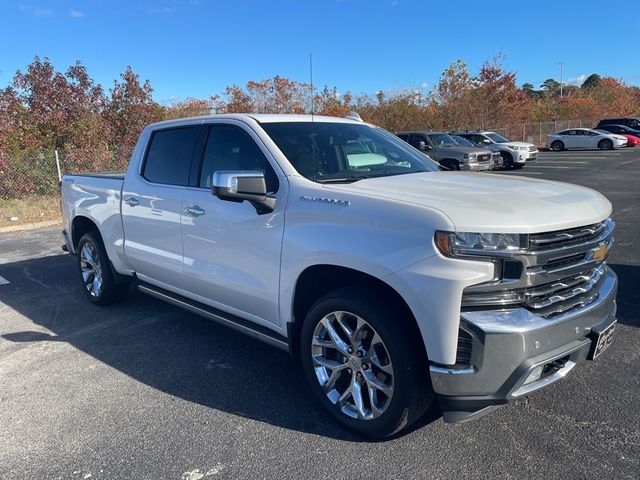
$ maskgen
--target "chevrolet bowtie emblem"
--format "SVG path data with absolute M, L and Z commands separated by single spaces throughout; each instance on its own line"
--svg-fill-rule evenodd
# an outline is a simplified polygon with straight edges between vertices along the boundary
M 605 244 L 604 244 L 600 246 L 600 247 L 593 251 L 592 257 L 594 260 L 603 261 L 606 257 L 609 250 L 609 247 Z

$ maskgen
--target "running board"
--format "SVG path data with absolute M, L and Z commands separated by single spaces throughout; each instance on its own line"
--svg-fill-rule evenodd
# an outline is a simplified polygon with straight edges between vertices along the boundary
M 266 328 L 231 314 L 226 313 L 214 308 L 146 283 L 140 282 L 137 287 L 141 292 L 162 300 L 230 328 L 285 351 L 289 352 L 289 345 L 287 339 L 283 336 Z

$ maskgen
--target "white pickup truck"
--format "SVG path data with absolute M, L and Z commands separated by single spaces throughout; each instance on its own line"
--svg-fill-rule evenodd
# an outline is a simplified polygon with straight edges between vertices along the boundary
M 365 436 L 381 438 L 394 434 L 418 419 L 436 398 L 446 422 L 466 421 L 563 378 L 579 362 L 597 357 L 610 343 L 616 319 L 617 278 L 604 262 L 614 240 L 610 203 L 600 193 L 578 186 L 519 177 L 443 171 L 417 150 L 385 130 L 356 120 L 315 116 L 227 114 L 150 124 L 142 133 L 125 174 L 65 175 L 62 181 L 65 249 L 75 255 L 83 292 L 92 303 L 103 306 L 123 298 L 132 284 L 144 292 L 289 351 L 299 362 L 317 398 L 341 424 Z

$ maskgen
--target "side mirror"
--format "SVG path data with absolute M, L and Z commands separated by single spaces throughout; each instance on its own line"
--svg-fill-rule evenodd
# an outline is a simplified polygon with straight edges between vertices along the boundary
M 491 144 L 490 140 L 485 138 L 485 139 L 482 140 L 482 143 L 485 144 Z
M 256 209 L 259 214 L 271 212 L 275 207 L 275 198 L 267 196 L 267 191 L 264 173 L 260 171 L 217 171 L 213 173 L 212 184 L 212 194 L 222 200 L 237 202 L 249 201 Z

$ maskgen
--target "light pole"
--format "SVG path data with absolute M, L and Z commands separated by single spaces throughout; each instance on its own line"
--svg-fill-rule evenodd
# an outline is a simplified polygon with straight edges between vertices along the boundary
M 560 68 L 560 96 L 562 99 L 563 95 L 563 62 L 559 62 Z

